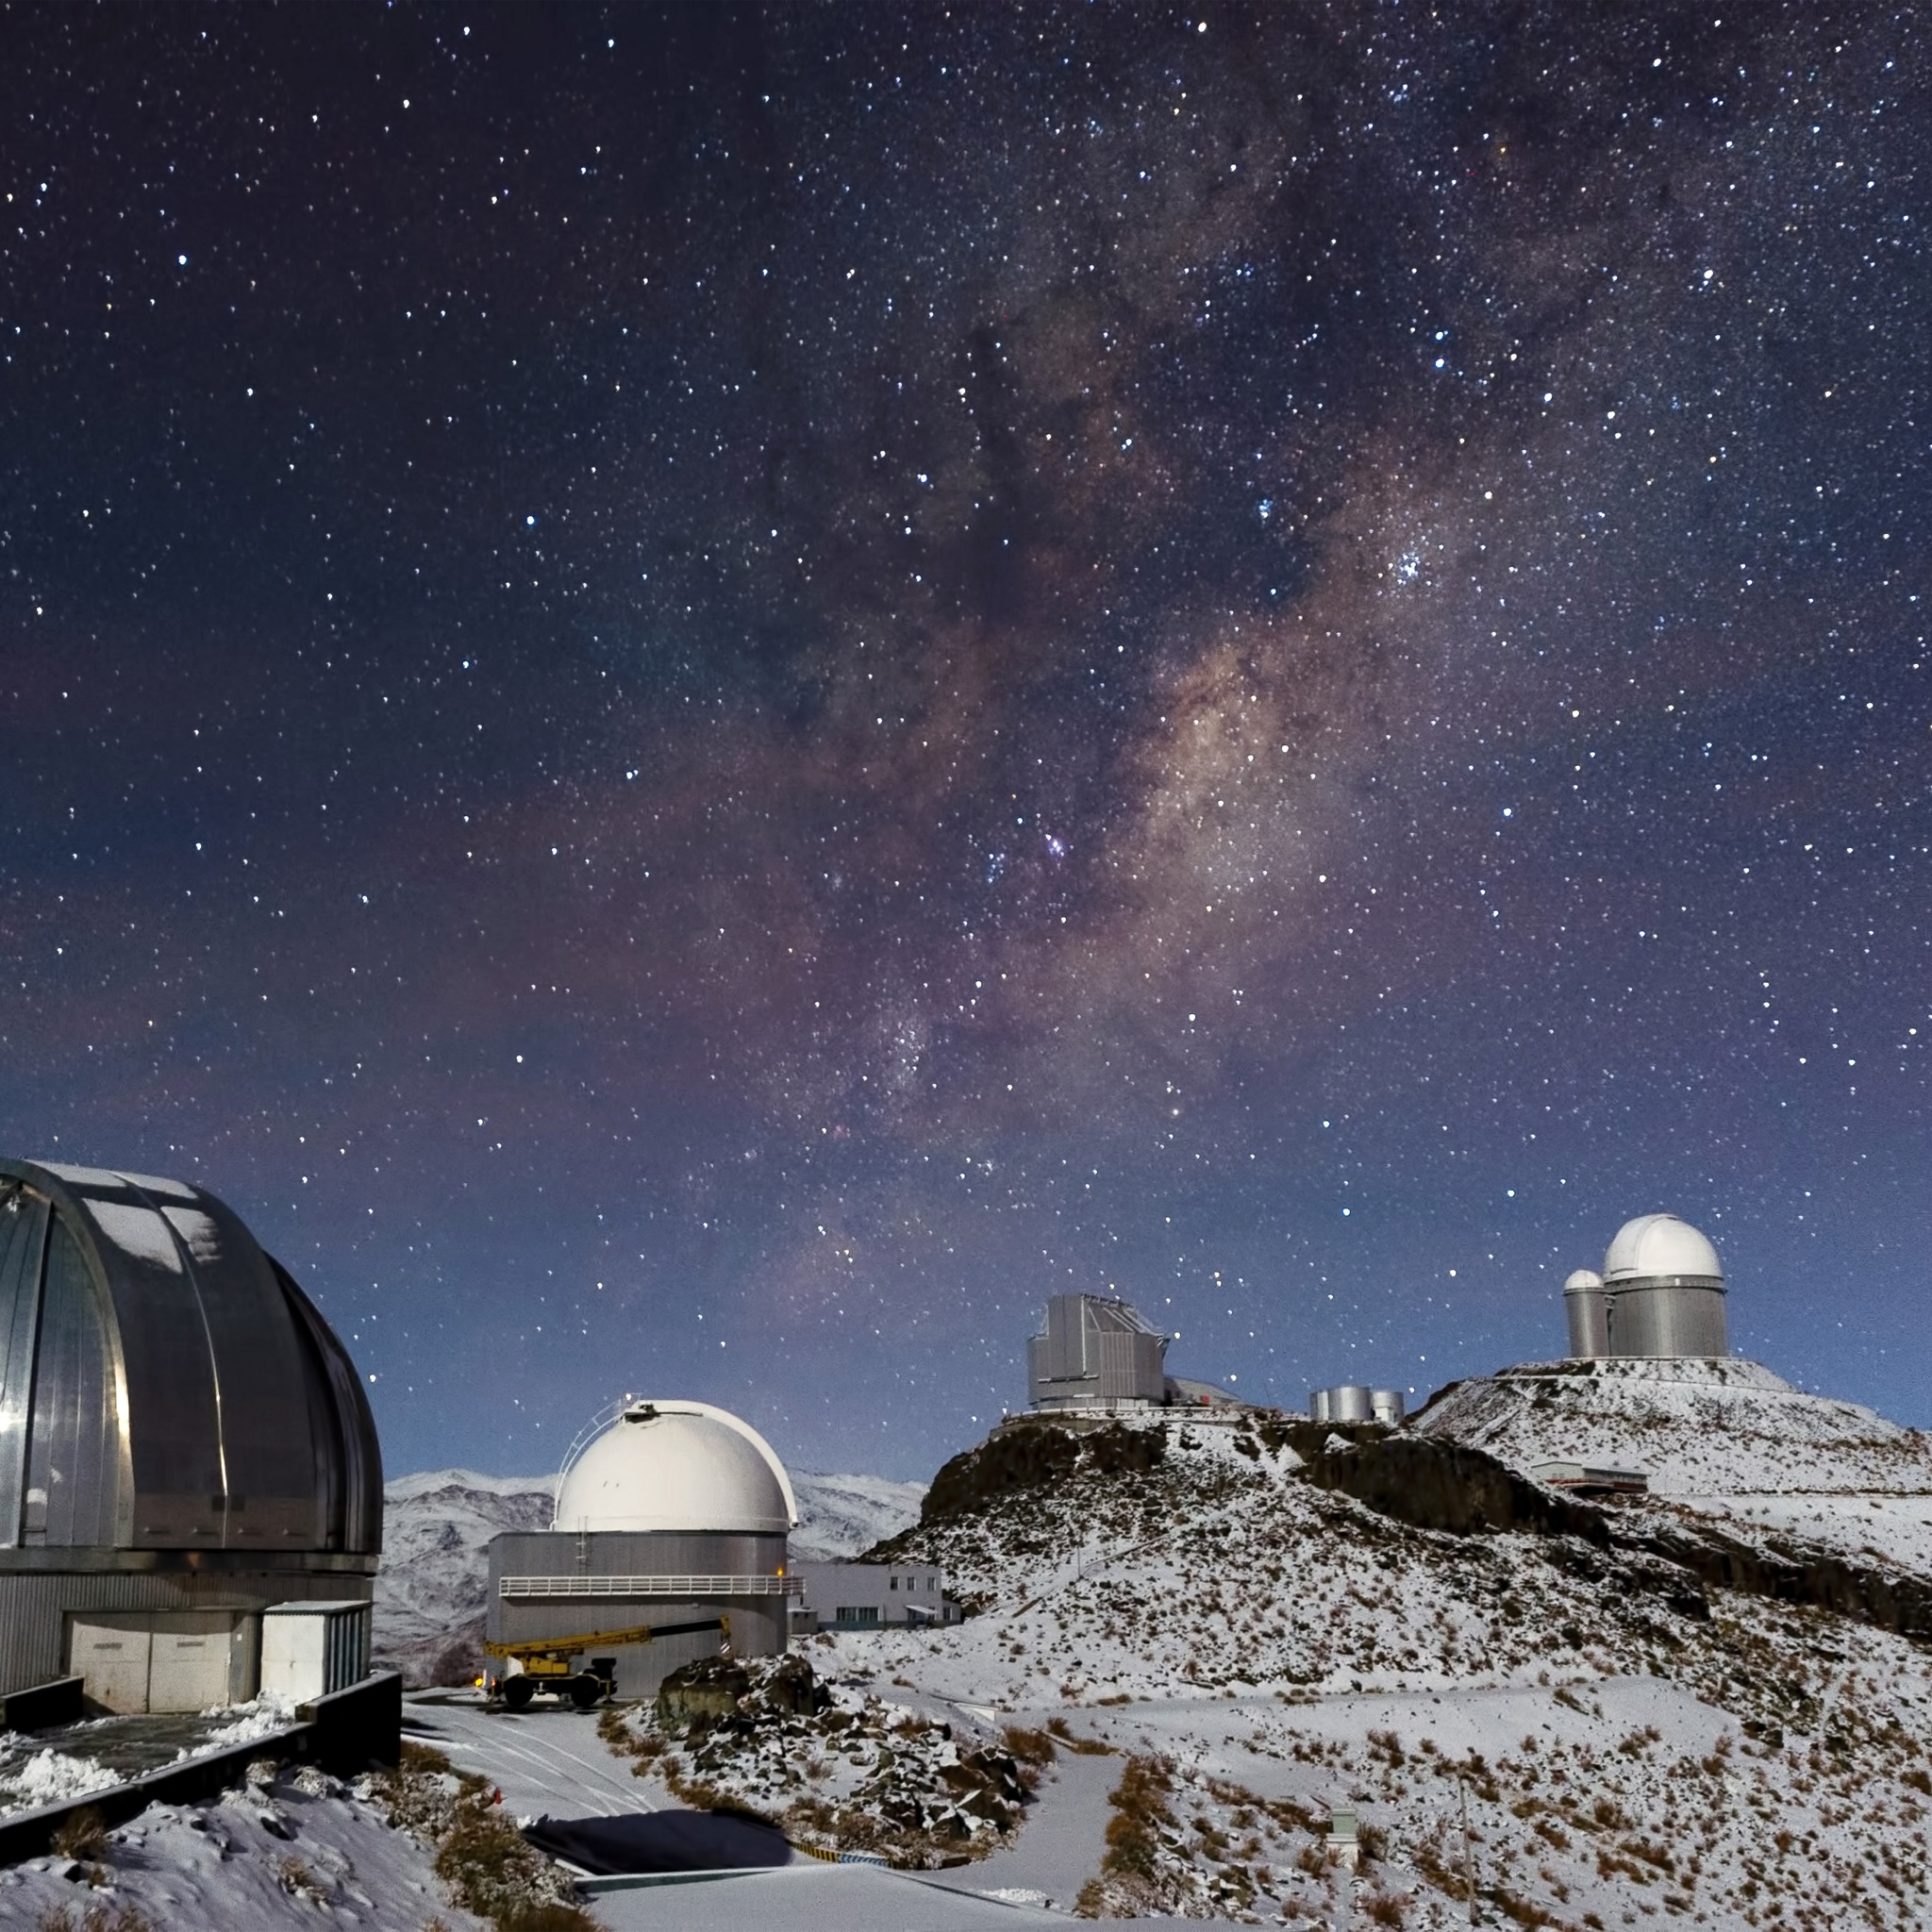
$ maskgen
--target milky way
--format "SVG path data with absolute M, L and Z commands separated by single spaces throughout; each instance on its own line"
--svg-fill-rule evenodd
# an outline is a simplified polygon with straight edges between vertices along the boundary
M 1561 1349 L 1557 1285 L 1632 1213 L 1667 1207 L 1710 1231 L 1730 1270 L 1733 1342 L 1790 1376 L 1925 1421 L 1930 688 L 1925 663 L 1928 49 L 1902 10 L 1395 7 L 268 10 L 8 8 L 0 93 L 0 1073 L 4 1148 L 185 1174 L 229 1199 L 324 1304 L 367 1371 L 391 1463 L 542 1469 L 598 1402 L 629 1389 L 724 1401 L 806 1462 L 918 1474 L 1024 1395 L 1022 1341 L 1047 1292 L 1112 1288 L 1178 1332 L 1170 1365 L 1277 1401 L 1349 1377 L 1414 1389 Z

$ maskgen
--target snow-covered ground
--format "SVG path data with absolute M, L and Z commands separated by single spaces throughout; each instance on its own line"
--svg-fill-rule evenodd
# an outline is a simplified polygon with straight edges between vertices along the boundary
M 1451 1386 L 1410 1421 L 1413 1431 L 1480 1448 L 1524 1472 L 1535 1463 L 1566 1458 L 1640 1468 L 1649 1474 L 1652 1493 L 1666 1496 L 1793 1492 L 1924 1492 L 1932 1488 L 1932 1441 L 1857 1404 L 1804 1393 L 1760 1365 L 1743 1360 L 1672 1361 L 1622 1359 L 1526 1365 Z
M 92 1793 L 196 1756 L 263 1738 L 294 1723 L 292 1704 L 266 1694 L 246 1705 L 175 1716 L 107 1716 L 33 1732 L 0 1731 L 0 1816 L 29 1810 Z
M 261 1932 L 262 1927 L 308 1923 L 370 1928 L 370 1932 L 418 1932 L 439 1922 L 452 1932 L 488 1932 L 486 1923 L 451 1905 L 433 1873 L 433 1854 L 413 1837 L 391 1827 L 383 1810 L 310 1768 L 264 1785 L 239 1788 L 210 1805 L 157 1805 L 108 1835 L 103 1848 L 83 1861 L 49 1857 L 0 1871 L 0 1924 L 26 1928 L 52 1924 L 146 1924 L 158 1932 Z M 117 1918 L 130 1907 L 140 1919 Z
M 1466 1922 L 1472 1878 L 1482 1922 L 1609 1932 L 1671 1919 L 1740 1932 L 1924 1926 L 1932 1796 L 1932 1661 L 1924 1643 L 1835 1611 L 1702 1584 L 1657 1554 L 1715 1513 L 1726 1536 L 1798 1552 L 1825 1546 L 1886 1574 L 1919 1572 L 1932 1510 L 1924 1441 L 1856 1406 L 1804 1396 L 1747 1363 L 1713 1374 L 1513 1373 L 1447 1392 L 1420 1421 L 1423 1435 L 1486 1447 L 1518 1469 L 1566 1456 L 1646 1468 L 1658 1494 L 1604 1513 L 1602 1540 L 1524 1532 L 1459 1536 L 1416 1527 L 1307 1480 L 1287 1428 L 1261 1418 L 1213 1427 L 1160 1417 L 1073 1438 L 1042 1456 L 1009 1430 L 943 1488 L 952 1502 L 898 1537 L 907 1558 L 941 1564 L 983 1610 L 958 1626 L 823 1634 L 803 1648 L 866 1748 L 814 1741 L 804 1773 L 830 1800 L 886 1776 L 937 1790 L 954 1767 L 929 1733 L 936 1723 L 1040 1766 L 1040 1792 L 1011 1831 L 972 1834 L 982 1859 L 926 1878 L 963 1893 L 968 1914 L 1012 1904 L 1339 1928 L 1351 1921 L 1442 1932 Z M 232 1881 L 195 1846 L 187 1814 L 152 1811 L 108 1862 L 157 1924 L 193 1924 L 220 1932 L 307 1912 L 275 1861 L 312 1844 L 344 1923 L 469 1925 L 435 1897 L 425 1854 L 333 1792 L 296 1805 L 276 1796 L 296 1835 L 276 1840 L 239 1799 L 204 1810 L 234 1846 Z M 603 1759 L 595 1719 L 503 1720 L 415 1700 L 411 1723 L 434 1723 L 458 1764 L 503 1784 L 507 1808 L 580 1811 L 680 1801 L 663 1783 L 675 1747 L 719 1798 L 772 1807 L 792 1787 L 756 1722 L 643 1753 L 644 1718 L 608 1726 L 624 1749 Z M 720 1925 L 769 1915 L 809 1925 L 858 1911 L 858 1883 L 787 1873 L 613 1896 L 592 1907 L 613 1928 Z M 0 1892 L 0 1923 L 30 1924 L 47 1901 L 85 1902 L 44 1860 Z M 948 1922 L 897 1880 L 862 1902 L 907 1925 Z M 1326 1825 L 1345 1807 L 1361 1819 L 1363 1864 L 1352 1874 L 1327 1855 Z M 432 1508 L 468 1483 L 445 1475 L 413 1479 Z M 379 1887 L 370 1828 L 397 1862 Z
M 1632 1551 L 1528 1534 L 1459 1537 L 1412 1528 L 1299 1478 L 1294 1452 L 1257 1431 L 1170 1426 L 1163 1459 L 1143 1474 L 1091 1468 L 996 1495 L 903 1539 L 908 1557 L 942 1562 L 991 1607 L 953 1629 L 840 1634 L 812 1653 L 823 1669 L 980 1707 L 1025 1726 L 1053 1717 L 1149 1766 L 1138 1862 L 1104 1874 L 1089 1907 L 1336 1923 L 1342 1884 L 1317 1843 L 1332 1807 L 1355 1805 L 1373 1836 L 1355 1902 L 1392 1924 L 1445 1924 L 1464 1915 L 1460 1806 L 1467 1795 L 1478 1892 L 1521 1923 L 1616 1927 L 1661 1912 L 1737 1927 L 1804 1923 L 1914 1925 L 1929 1894 L 1924 1830 L 1932 1793 L 1932 1672 L 1923 1646 L 1869 1624 L 1732 1591 L 1708 1591 Z M 1853 1472 L 1832 1466 L 1828 1440 L 1812 1447 L 1823 1492 L 1848 1497 Z M 1907 1435 L 1875 1419 L 1853 1428 L 1851 1457 Z M 1912 1462 L 1909 1443 L 1890 1463 L 1900 1508 Z M 1768 1437 L 1775 1424 L 1749 1407 L 1733 1421 Z M 1579 1452 L 1624 1461 L 1627 1443 Z M 1760 1497 L 1775 1486 L 1747 1463 Z
M 450 1469 L 398 1476 L 385 1487 L 384 1553 L 375 1586 L 375 1648 L 377 1657 L 401 1669 L 411 1682 L 459 1681 L 466 1675 L 484 1633 L 488 1542 L 500 1532 L 548 1529 L 554 1506 L 554 1477 L 491 1476 L 467 1470 Z M 851 1557 L 916 1520 L 925 1486 L 864 1474 L 791 1472 L 802 1518 L 790 1546 L 799 1558 Z
M 1732 1359 L 1707 1361 L 1614 1360 L 1528 1365 L 1460 1383 L 1439 1395 L 1410 1424 L 1417 1433 L 1481 1448 L 1522 1474 L 1550 1460 L 1574 1459 L 1641 1469 L 1649 1476 L 1651 1495 L 1707 1517 L 1724 1517 L 1756 1540 L 1807 1544 L 1932 1577 L 1932 1441 L 1857 1404 L 1803 1393 L 1757 1363 Z

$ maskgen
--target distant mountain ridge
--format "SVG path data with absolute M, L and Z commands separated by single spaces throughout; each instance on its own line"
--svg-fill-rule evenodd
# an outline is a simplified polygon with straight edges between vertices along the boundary
M 547 1529 L 553 1517 L 554 1476 L 501 1476 L 458 1468 L 402 1474 L 385 1485 L 384 1553 L 375 1584 L 374 1641 L 377 1657 L 403 1670 L 411 1682 L 456 1678 L 473 1668 L 485 1625 L 488 1543 L 498 1533 Z M 791 1471 L 802 1520 L 790 1543 L 793 1555 L 808 1559 L 852 1557 L 917 1519 L 925 1485 L 863 1474 Z

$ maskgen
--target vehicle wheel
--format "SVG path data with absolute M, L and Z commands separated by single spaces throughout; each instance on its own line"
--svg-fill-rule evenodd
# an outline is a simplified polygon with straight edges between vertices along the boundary
M 603 1680 L 589 1673 L 581 1673 L 571 1681 L 570 1695 L 573 1703 L 579 1710 L 588 1710 L 600 1701 L 607 1692 Z
M 535 1694 L 535 1685 L 527 1675 L 518 1674 L 504 1680 L 503 1694 L 506 1705 L 513 1711 L 519 1711 L 528 1708 Z

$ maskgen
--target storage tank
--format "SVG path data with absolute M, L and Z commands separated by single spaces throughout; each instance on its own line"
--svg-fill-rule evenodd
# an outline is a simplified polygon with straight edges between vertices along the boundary
M 1375 1420 L 1372 1391 L 1368 1387 L 1359 1385 L 1338 1385 L 1327 1391 L 1329 1412 L 1327 1420 L 1337 1423 L 1366 1423 Z
M 1599 1358 L 1610 1355 L 1607 1305 L 1603 1277 L 1592 1270 L 1579 1269 L 1571 1274 L 1565 1282 L 1564 1292 L 1569 1339 L 1569 1354 L 1572 1358 Z
M 1326 1423 L 1333 1420 L 1330 1411 L 1330 1392 L 1326 1388 L 1310 1391 L 1309 1410 L 1311 1420 L 1320 1423 Z
M 1371 1407 L 1374 1420 L 1391 1427 L 1398 1426 L 1404 1418 L 1405 1408 L 1404 1396 L 1400 1391 L 1390 1389 L 1375 1389 L 1371 1391 Z

